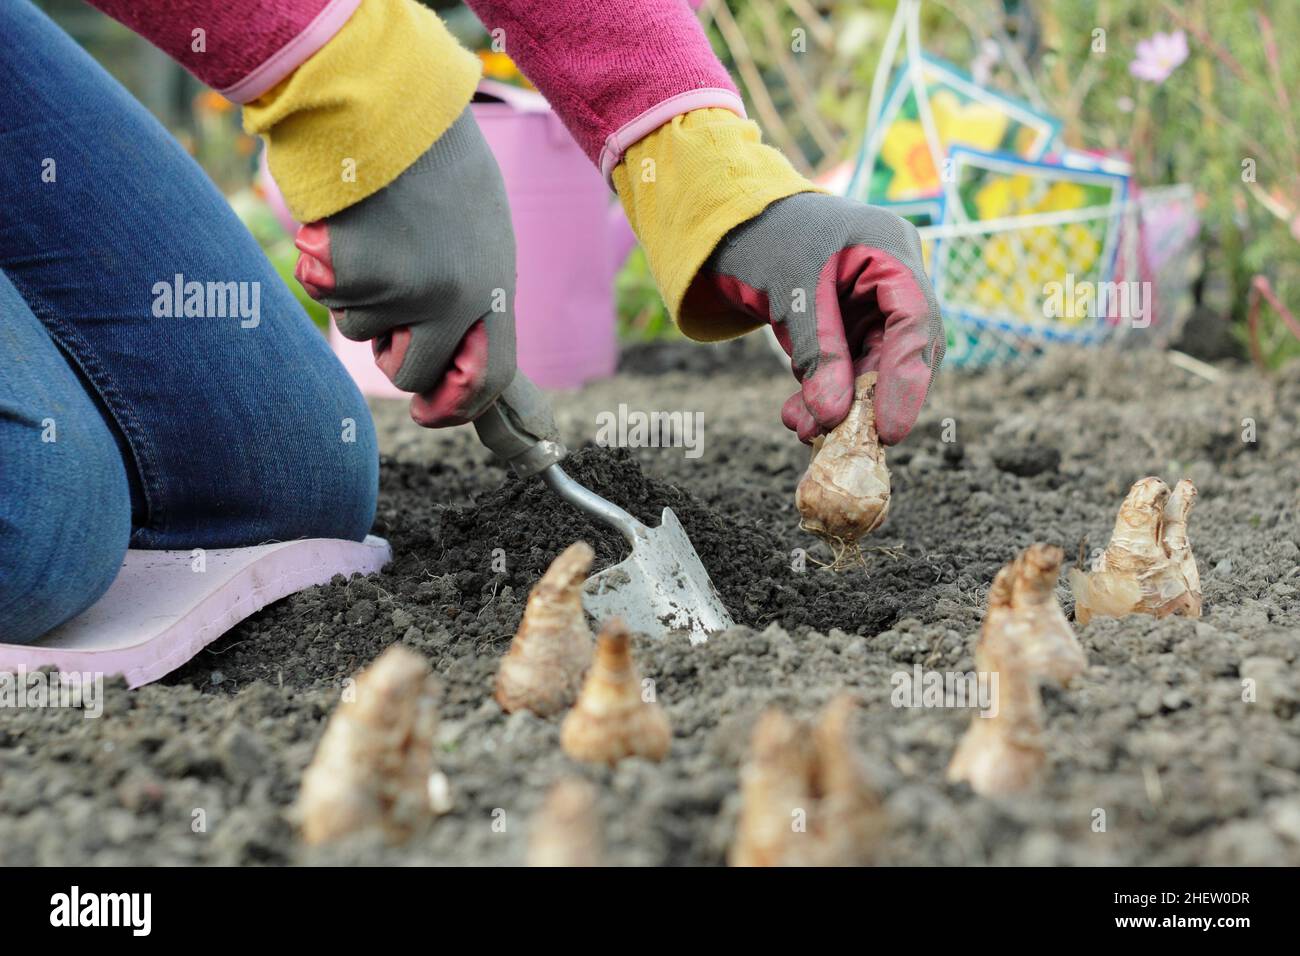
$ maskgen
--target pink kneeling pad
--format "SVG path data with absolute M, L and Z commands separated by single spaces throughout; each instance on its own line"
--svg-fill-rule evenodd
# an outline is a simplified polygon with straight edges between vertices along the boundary
M 335 575 L 374 574 L 391 560 L 391 548 L 385 540 L 370 535 L 362 542 L 327 539 L 307 539 L 242 548 L 207 550 L 200 559 L 189 551 L 128 551 L 119 574 L 107 593 L 89 609 L 31 645 L 0 644 L 0 671 L 13 672 L 51 667 L 59 671 L 124 675 L 130 688 L 152 682 L 181 666 L 240 621 L 274 601 L 311 586 L 326 583 Z

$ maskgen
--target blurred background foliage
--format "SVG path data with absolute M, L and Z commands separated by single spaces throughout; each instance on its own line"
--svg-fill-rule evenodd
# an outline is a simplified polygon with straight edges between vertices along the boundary
M 1202 233 L 1204 272 L 1197 284 L 1198 319 L 1188 329 L 1209 341 L 1230 328 L 1241 352 L 1272 368 L 1300 354 L 1300 336 L 1285 323 L 1284 310 L 1300 314 L 1300 50 L 1300 3 L 1295 0 L 926 0 L 921 11 L 924 48 L 970 71 L 982 82 L 1026 99 L 1064 119 L 1067 145 L 1123 153 L 1134 163 L 1140 185 L 1193 184 L 1205 226 Z M 751 116 L 807 176 L 826 176 L 851 157 L 862 139 L 873 74 L 895 6 L 894 0 L 703 0 L 699 13 L 717 51 L 738 81 Z M 37 0 L 168 126 L 229 197 L 286 278 L 292 275 L 293 247 L 258 202 L 254 184 L 257 147 L 239 128 L 238 113 L 145 42 L 77 0 Z M 629 339 L 653 339 L 675 334 L 640 253 L 631 257 L 618 282 L 621 333 Z M 1130 74 L 1139 41 L 1176 30 L 1185 33 L 1190 55 L 1160 84 Z M 466 44 L 481 51 L 488 72 L 512 79 L 511 64 L 490 52 L 487 34 L 462 3 L 428 0 Z M 289 284 L 318 318 L 321 312 L 290 279 Z
M 1133 162 L 1139 185 L 1152 186 L 1185 182 L 1194 185 L 1202 218 L 1205 271 L 1196 287 L 1198 315 L 1188 332 L 1213 340 L 1228 322 L 1238 342 L 1246 347 L 1253 289 L 1263 276 L 1277 305 L 1300 315 L 1300 123 L 1300 3 L 1290 0 L 926 0 L 922 7 L 922 46 L 973 73 L 979 82 L 1020 97 L 1063 119 L 1066 145 L 1123 154 Z M 825 175 L 855 153 L 864 134 L 871 83 L 895 7 L 893 0 L 705 0 L 700 11 L 714 44 L 740 85 L 751 115 L 808 176 Z M 1252 350 L 1272 368 L 1300 355 L 1300 338 L 1266 296 L 1257 293 L 1257 336 Z M 1147 82 L 1129 73 L 1140 41 L 1179 30 L 1186 35 L 1190 56 L 1161 83 Z

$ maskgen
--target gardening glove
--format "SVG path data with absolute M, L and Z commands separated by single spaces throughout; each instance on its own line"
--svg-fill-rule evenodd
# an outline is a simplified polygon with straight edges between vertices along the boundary
M 867 371 L 879 372 L 875 396 L 877 429 L 882 443 L 893 444 L 905 438 L 915 422 L 945 351 L 945 336 L 935 295 L 925 274 L 919 237 L 912 225 L 891 212 L 834 196 L 806 192 L 780 200 L 727 235 L 704 267 L 687 297 L 705 309 L 738 311 L 771 324 L 801 386 L 783 405 L 782 422 L 807 443 L 845 419 L 853 400 L 855 377 Z
M 303 225 L 296 242 L 301 253 L 296 274 L 311 295 L 329 306 L 344 336 L 374 340 L 377 364 L 398 387 L 415 392 L 411 416 L 424 425 L 448 425 L 470 420 L 486 407 L 514 374 L 514 243 L 500 174 L 467 108 L 481 72 L 478 58 L 462 48 L 434 13 L 414 0 L 342 0 L 321 11 L 320 0 L 283 0 L 271 14 L 247 0 L 232 0 L 254 40 L 305 18 L 311 24 L 257 69 L 224 90 L 244 103 L 244 129 L 265 138 L 269 166 L 292 214 Z M 213 82 L 231 78 L 218 71 L 209 77 Z M 201 57 L 197 66 L 206 70 L 214 66 Z
M 679 115 L 628 148 L 612 179 L 669 309 L 684 334 L 699 341 L 718 341 L 772 324 L 802 388 L 784 404 L 782 421 L 806 442 L 837 425 L 850 411 L 855 374 L 877 369 L 877 428 L 882 441 L 893 445 L 911 430 L 945 350 L 945 338 L 934 294 L 924 273 L 919 238 L 912 226 L 891 213 L 827 194 L 798 174 L 778 151 L 762 144 L 757 125 L 724 109 L 701 109 Z
M 328 306 L 342 334 L 353 340 L 372 340 L 377 364 L 398 389 L 417 393 L 411 403 L 411 416 L 421 425 L 436 427 L 467 423 L 480 415 L 510 382 L 515 372 L 515 244 L 502 176 L 468 108 L 417 161 L 379 192 L 326 218 L 302 226 L 295 241 L 300 253 L 295 275 L 312 297 Z

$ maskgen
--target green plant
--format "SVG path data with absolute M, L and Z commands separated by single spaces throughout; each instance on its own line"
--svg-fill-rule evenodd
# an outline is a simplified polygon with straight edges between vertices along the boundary
M 642 249 L 637 246 L 617 275 L 616 292 L 619 340 L 624 341 L 653 341 L 680 337 L 680 333 L 669 316 Z
M 323 331 L 329 330 L 329 319 L 327 308 L 309 297 L 294 276 L 298 253 L 291 238 L 276 219 L 269 206 L 250 189 L 242 189 L 227 197 L 231 207 L 259 244 L 281 279 L 315 324 Z
M 1205 303 L 1230 314 L 1243 341 L 1250 339 L 1250 291 L 1258 276 L 1275 292 L 1275 300 L 1259 311 L 1252 350 L 1261 364 L 1273 368 L 1300 355 L 1300 343 L 1287 326 L 1285 312 L 1300 305 L 1300 154 L 1300 114 L 1288 91 L 1300 89 L 1300 59 L 1289 50 L 1284 58 L 1275 37 L 1300 33 L 1300 6 L 1289 2 L 1250 2 L 1246 0 L 1167 0 L 1146 4 L 1117 3 L 1112 0 L 1057 0 L 1031 6 L 1037 20 L 1019 45 L 1048 107 L 1067 120 L 1066 135 L 1072 145 L 1130 152 L 1139 184 L 1190 182 L 1195 186 L 1208 241 L 1220 254 L 1211 258 L 1210 269 L 1223 273 L 1229 294 L 1226 301 Z M 1189 55 L 1162 83 L 1145 82 L 1130 73 L 1136 42 L 1159 32 L 1183 31 Z

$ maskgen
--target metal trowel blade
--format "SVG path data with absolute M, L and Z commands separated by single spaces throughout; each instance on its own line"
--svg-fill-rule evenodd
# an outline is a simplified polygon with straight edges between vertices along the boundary
M 709 635 L 732 627 L 733 623 L 687 535 L 673 512 L 665 507 L 659 527 L 640 526 L 628 558 L 588 578 L 584 592 L 584 609 L 597 620 L 604 621 L 616 616 L 622 618 L 631 630 L 658 637 L 670 633 L 687 633 L 692 644 L 704 643 Z

